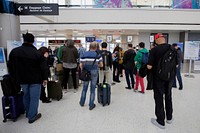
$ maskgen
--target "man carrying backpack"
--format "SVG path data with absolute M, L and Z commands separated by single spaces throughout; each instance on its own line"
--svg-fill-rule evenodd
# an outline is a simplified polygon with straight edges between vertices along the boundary
M 136 54 L 132 47 L 132 44 L 128 44 L 128 49 L 129 50 L 125 51 L 123 60 L 123 64 L 125 69 L 126 83 L 127 81 L 127 87 L 124 88 L 129 89 L 134 88 L 134 82 L 135 84 L 134 77 L 134 68 L 135 66 L 134 59 L 136 55 Z M 131 82 L 130 84 L 130 80 L 131 78 Z
M 166 45 L 165 39 L 163 35 L 158 33 L 158 34 L 155 35 L 155 41 L 157 45 L 157 46 L 152 49 L 149 56 L 149 59 L 147 67 L 148 69 L 152 69 L 153 73 L 153 86 L 155 105 L 155 114 L 157 118 L 158 119 L 153 119 L 152 117 L 151 121 L 154 125 L 162 129 L 165 129 L 165 109 L 166 111 L 166 115 L 167 119 L 166 122 L 169 124 L 171 124 L 173 120 L 172 114 L 173 110 L 172 103 L 172 98 L 171 94 L 172 84 L 175 74 L 172 73 L 174 73 L 174 69 L 176 69 L 176 65 L 177 63 L 173 61 L 175 60 L 176 62 L 176 55 L 171 57 L 170 56 L 175 54 L 177 52 L 173 50 L 170 49 L 172 48 L 171 45 L 167 44 Z M 169 56 L 171 58 L 167 60 L 171 61 L 166 64 L 164 64 L 166 60 Z M 164 105 L 163 100 L 165 98 L 165 108 Z M 172 51 L 171 54 L 167 55 L 170 51 Z M 167 72 L 168 68 L 170 70 L 169 73 Z M 169 76 L 167 77 L 166 78 L 166 73 Z M 164 94 L 165 96 L 164 98 L 163 96 Z M 168 65 L 170 65 L 170 66 L 166 66 Z M 165 71 L 164 69 L 165 67 Z
M 102 50 L 100 52 L 101 55 L 103 60 L 103 66 L 104 67 L 100 68 L 99 75 L 99 83 L 103 83 L 104 81 L 109 84 L 111 84 L 111 77 L 112 71 L 111 73 L 112 65 L 112 55 L 110 51 L 107 51 L 107 44 L 108 43 L 104 42 L 100 45 L 102 46 Z
M 139 70 L 143 64 L 144 65 L 147 64 L 148 55 L 148 51 L 145 47 L 145 43 L 144 42 L 140 42 L 139 45 L 139 49 L 134 59 L 136 66 L 137 70 L 136 79 L 136 83 L 134 91 L 136 92 L 138 91 L 138 87 L 140 83 L 141 89 L 140 93 L 141 92 L 143 95 L 145 92 L 144 82 L 143 78 L 139 75 Z

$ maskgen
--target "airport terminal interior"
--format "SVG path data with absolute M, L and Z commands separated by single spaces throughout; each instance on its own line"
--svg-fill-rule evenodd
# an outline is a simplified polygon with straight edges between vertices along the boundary
M 177 88 L 172 88 L 173 114 L 173 122 L 170 124 L 165 123 L 165 129 L 160 129 L 151 123 L 151 118 L 156 118 L 155 113 L 155 103 L 153 90 L 145 90 L 145 93 L 136 92 L 132 89 L 126 89 L 127 85 L 125 75 L 119 78 L 120 83 L 111 84 L 111 101 L 109 105 L 103 106 L 97 102 L 97 90 L 95 100 L 96 108 L 89 110 L 89 90 L 87 93 L 87 98 L 84 106 L 82 108 L 79 103 L 83 86 L 83 82 L 79 80 L 79 86 L 77 92 L 73 89 L 63 90 L 63 98 L 58 101 L 53 98 L 51 103 L 44 103 L 40 101 L 38 111 L 43 115 L 40 119 L 31 124 L 29 124 L 25 114 L 20 115 L 15 122 L 8 120 L 4 122 L 2 105 L 0 108 L 0 133 L 200 133 L 200 81 L 200 18 L 200 0 L 29 0 L 0 0 L 0 50 L 4 50 L 0 54 L 0 71 L 0 78 L 8 72 L 6 64 L 11 50 L 20 46 L 23 42 L 22 34 L 29 33 L 33 34 L 35 38 L 34 46 L 38 49 L 43 46 L 50 47 L 52 51 L 61 46 L 63 46 L 66 40 L 70 39 L 74 40 L 76 48 L 80 43 L 87 51 L 91 42 L 96 41 L 99 45 L 101 50 L 101 42 L 108 42 L 108 50 L 112 53 L 117 44 L 126 52 L 130 43 L 137 49 L 140 42 L 145 42 L 145 48 L 149 50 L 154 41 L 154 35 L 157 33 L 162 33 L 169 44 L 176 43 L 181 50 L 183 54 L 184 59 L 181 65 L 181 73 L 183 81 L 183 89 L 179 90 L 177 81 Z M 0 85 L 0 96 L 3 96 L 2 88 Z M 147 80 L 145 76 L 144 80 L 146 89 L 147 84 Z M 6 59 L 4 62 L 4 55 Z

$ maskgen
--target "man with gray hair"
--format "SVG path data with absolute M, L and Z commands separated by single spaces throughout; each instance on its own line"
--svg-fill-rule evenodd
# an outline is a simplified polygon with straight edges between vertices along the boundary
M 90 97 L 89 106 L 89 110 L 92 110 L 96 105 L 94 104 L 95 98 L 95 91 L 98 75 L 98 67 L 103 67 L 103 64 L 101 55 L 100 55 L 95 52 L 97 48 L 97 44 L 96 42 L 92 42 L 90 45 L 90 50 L 84 53 L 80 60 L 80 66 L 81 70 L 85 69 L 90 71 L 91 75 L 90 86 Z M 85 103 L 87 90 L 88 90 L 89 81 L 84 81 L 83 86 L 83 88 L 79 104 L 83 107 Z
M 78 60 L 78 51 L 74 45 L 74 41 L 70 39 L 69 38 L 66 42 L 66 47 L 65 45 L 63 49 L 62 50 L 62 54 L 61 58 L 63 62 L 64 74 L 64 78 L 63 82 L 64 80 L 63 86 L 64 84 L 64 89 L 67 89 L 67 85 L 70 71 L 72 74 L 73 83 L 74 87 L 74 92 L 78 87 L 76 81 L 76 75 Z

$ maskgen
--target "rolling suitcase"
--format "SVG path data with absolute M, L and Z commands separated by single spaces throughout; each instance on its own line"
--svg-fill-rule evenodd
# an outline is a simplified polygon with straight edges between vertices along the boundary
M 14 96 L 3 96 L 2 99 L 2 103 L 3 115 L 4 119 L 3 122 L 6 122 L 8 118 L 9 119 L 12 119 L 14 123 L 20 115 L 25 113 L 25 111 L 23 103 L 23 92 L 20 93 Z
M 62 99 L 63 96 L 61 84 L 60 82 L 50 81 L 48 81 L 47 86 L 48 98 L 50 98 L 55 99 L 59 101 L 61 99 Z
M 98 90 L 97 95 L 98 99 L 98 103 L 102 104 L 104 107 L 107 103 L 108 106 L 110 104 L 111 96 L 111 88 L 109 84 L 105 83 L 100 83 L 98 86 Z

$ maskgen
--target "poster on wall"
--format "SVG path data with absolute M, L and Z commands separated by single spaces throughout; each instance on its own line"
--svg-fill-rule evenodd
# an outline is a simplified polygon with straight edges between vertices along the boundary
M 98 8 L 132 8 L 132 5 L 131 0 L 94 0 L 95 6 L 93 7 Z
M 173 0 L 173 8 L 177 8 L 188 9 L 199 9 L 199 0 Z
M 130 43 L 133 41 L 133 36 L 127 36 L 127 42 Z
M 183 43 L 182 42 L 178 42 L 176 43 L 177 45 L 181 50 L 183 53 Z
M 5 56 L 4 49 L 3 47 L 0 47 L 0 80 L 2 80 L 2 78 L 4 75 L 8 73 L 7 68 Z
M 185 42 L 184 55 L 184 59 L 187 59 L 198 60 L 199 56 L 199 49 L 200 41 L 187 41 Z
M 106 38 L 107 43 L 111 43 L 113 40 L 113 36 L 111 35 L 107 35 Z

